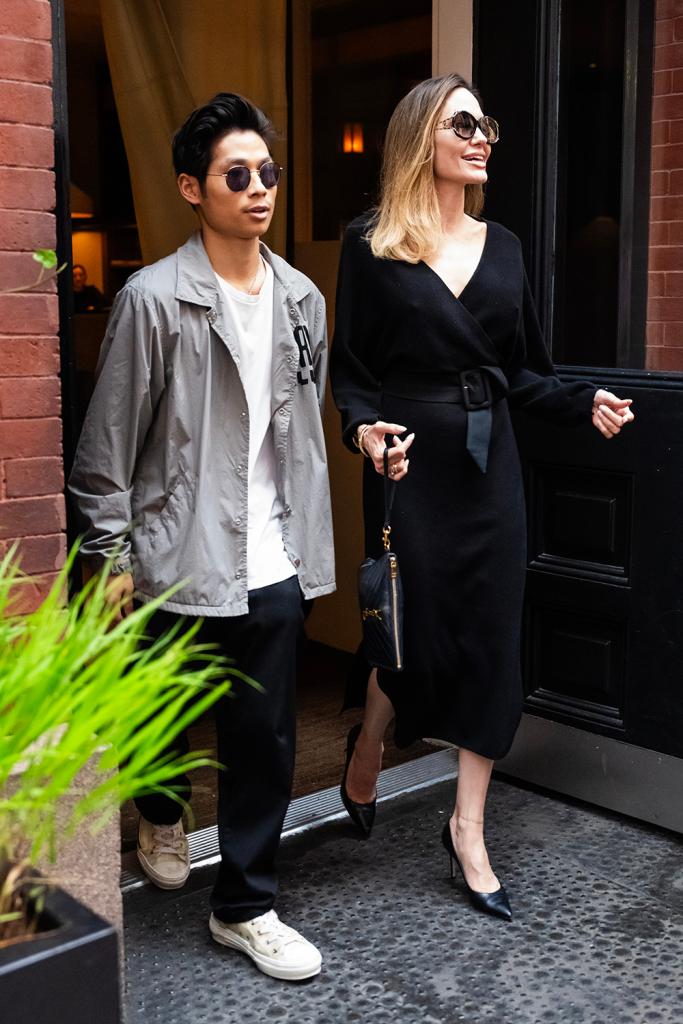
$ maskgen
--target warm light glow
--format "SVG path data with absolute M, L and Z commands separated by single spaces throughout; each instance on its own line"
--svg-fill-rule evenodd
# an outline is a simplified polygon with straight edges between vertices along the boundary
M 359 123 L 345 123 L 343 131 L 343 153 L 364 153 L 363 125 Z

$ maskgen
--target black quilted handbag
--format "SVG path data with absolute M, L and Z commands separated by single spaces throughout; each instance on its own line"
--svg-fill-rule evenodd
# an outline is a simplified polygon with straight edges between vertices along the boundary
M 388 449 L 384 449 L 384 488 L 385 508 L 382 535 L 384 552 L 379 559 L 366 558 L 360 566 L 358 573 L 358 586 L 363 635 L 363 651 L 368 662 L 372 665 L 397 672 L 403 669 L 403 592 L 397 557 L 390 549 L 389 536 L 391 532 L 390 518 L 397 483 L 388 479 Z

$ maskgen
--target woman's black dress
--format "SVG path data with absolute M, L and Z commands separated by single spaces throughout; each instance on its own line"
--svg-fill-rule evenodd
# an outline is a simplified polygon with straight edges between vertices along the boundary
M 374 258 L 364 236 L 366 220 L 351 223 L 342 246 L 330 377 L 348 448 L 358 424 L 382 420 L 399 423 L 415 434 L 408 475 L 399 482 L 392 517 L 392 549 L 397 553 L 405 592 L 404 670 L 398 674 L 379 669 L 377 681 L 396 709 L 396 744 L 405 745 L 420 737 L 438 738 L 497 760 L 509 750 L 518 724 L 522 705 L 519 641 L 526 565 L 526 534 L 523 486 L 509 408 L 521 408 L 546 420 L 569 425 L 588 423 L 595 387 L 587 382 L 560 383 L 542 339 L 517 237 L 497 223 L 489 222 L 481 261 L 458 299 L 429 265 Z M 384 484 L 369 460 L 364 460 L 364 513 L 366 554 L 377 557 L 381 552 Z M 347 696 L 347 705 L 363 703 L 369 668 L 366 663 Z

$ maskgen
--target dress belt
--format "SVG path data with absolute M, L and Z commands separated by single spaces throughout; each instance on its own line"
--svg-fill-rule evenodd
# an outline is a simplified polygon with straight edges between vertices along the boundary
M 492 426 L 492 406 L 506 396 L 508 389 L 507 381 L 500 367 L 482 367 L 466 369 L 448 377 L 453 381 L 444 383 L 443 378 L 415 375 L 411 376 L 391 375 L 382 382 L 382 390 L 385 394 L 417 401 L 462 404 L 467 412 L 467 427 L 466 448 L 482 473 L 486 473 Z

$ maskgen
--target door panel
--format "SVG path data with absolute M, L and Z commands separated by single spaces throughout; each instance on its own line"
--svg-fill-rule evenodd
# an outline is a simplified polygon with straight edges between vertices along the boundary
M 637 421 L 629 431 L 608 443 L 590 427 L 567 433 L 518 415 L 516 423 L 527 485 L 529 521 L 529 561 L 524 639 L 527 706 L 534 713 L 622 739 L 647 748 L 683 757 L 683 701 L 681 697 L 683 654 L 683 546 L 681 542 L 681 504 L 683 500 L 683 382 L 680 378 L 637 380 L 622 374 L 604 375 L 597 382 L 634 399 Z

